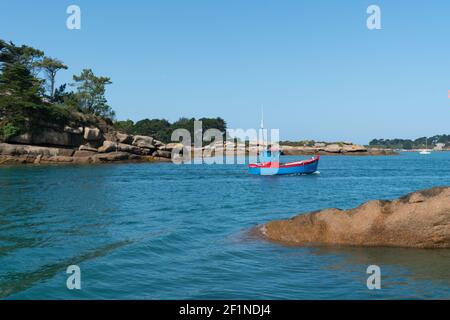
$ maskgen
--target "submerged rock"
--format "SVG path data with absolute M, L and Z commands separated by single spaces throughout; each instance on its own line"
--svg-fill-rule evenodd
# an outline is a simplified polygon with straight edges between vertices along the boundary
M 259 229 L 268 240 L 294 245 L 309 245 L 313 244 L 328 245 L 377 246 L 429 248 L 450 248 L 450 187 L 439 187 L 410 194 L 396 200 L 390 201 L 382 200 L 370 201 L 356 208 L 348 210 L 328 209 L 299 215 L 288 220 L 273 221 L 264 225 Z

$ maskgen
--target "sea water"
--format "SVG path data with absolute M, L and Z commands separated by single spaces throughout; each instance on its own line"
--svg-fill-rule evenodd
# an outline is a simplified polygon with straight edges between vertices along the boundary
M 176 165 L 169 163 L 37 166 L 22 166 L 0 167 L 0 298 L 15 299 L 322 299 L 450 298 L 450 250 L 332 247 L 285 247 L 250 235 L 248 229 L 271 220 L 289 218 L 299 213 L 331 207 L 350 208 L 372 199 L 392 199 L 417 190 L 450 184 L 450 153 L 441 152 L 425 156 L 414 153 L 404 153 L 398 156 L 361 157 L 357 156 L 325 156 L 321 158 L 318 175 L 264 177 L 248 175 L 246 165 Z M 381 268 L 381 290 L 368 290 L 366 268 L 375 264 Z M 65 283 L 70 275 L 66 271 L 70 265 L 80 266 L 81 290 L 69 290 Z M 303 157 L 283 157 L 283 161 L 299 160 Z

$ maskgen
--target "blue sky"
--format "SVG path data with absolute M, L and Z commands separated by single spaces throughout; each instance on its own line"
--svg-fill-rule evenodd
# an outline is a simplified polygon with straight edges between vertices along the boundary
M 223 117 L 231 128 L 250 128 L 259 126 L 261 105 L 264 105 L 266 127 L 279 128 L 282 139 L 349 140 L 366 144 L 373 138 L 411 138 L 449 132 L 450 112 L 450 42 L 448 38 L 450 31 L 450 4 L 446 1 L 354 1 L 245 0 L 74 1 L 9 1 L 1 0 L 0 38 L 42 49 L 48 55 L 62 60 L 71 67 L 58 75 L 58 82 L 71 82 L 71 76 L 85 68 L 92 68 L 96 74 L 112 77 L 107 96 L 119 119 L 165 118 L 173 122 L 180 117 Z M 380 5 L 382 15 L 382 30 L 369 31 L 366 27 L 366 9 L 371 4 Z M 82 13 L 82 30 L 66 29 L 66 8 L 71 4 L 79 5 Z

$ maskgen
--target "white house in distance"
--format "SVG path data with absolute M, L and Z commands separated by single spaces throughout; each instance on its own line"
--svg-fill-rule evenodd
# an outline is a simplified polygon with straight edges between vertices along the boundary
M 435 147 L 434 146 L 433 150 L 438 151 L 443 151 L 445 146 L 445 143 L 437 143 Z

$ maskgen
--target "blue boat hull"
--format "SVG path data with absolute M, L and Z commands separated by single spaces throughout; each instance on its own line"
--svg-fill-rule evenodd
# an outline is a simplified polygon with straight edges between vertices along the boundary
M 249 166 L 249 173 L 256 175 L 286 175 L 307 174 L 311 174 L 317 171 L 319 162 L 319 158 L 318 157 L 309 161 L 295 163 L 281 164 L 275 163 L 269 166 L 254 164 Z

